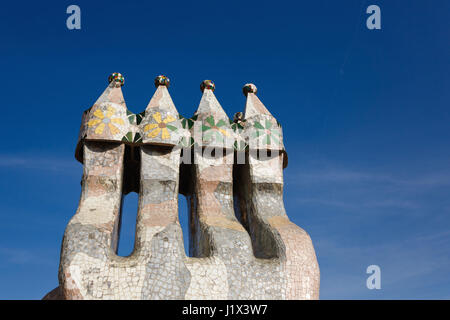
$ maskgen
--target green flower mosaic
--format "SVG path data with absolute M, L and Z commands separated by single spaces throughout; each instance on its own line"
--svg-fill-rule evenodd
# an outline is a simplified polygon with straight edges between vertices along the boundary
M 135 114 L 127 110 L 127 116 L 130 123 L 131 124 L 139 125 L 144 117 L 145 115 L 145 111 L 142 112 L 138 114 Z
M 277 144 L 281 143 L 279 141 L 281 134 L 279 127 L 274 128 L 272 122 L 268 121 L 270 120 L 265 120 L 264 123 L 264 127 L 260 122 L 256 121 L 254 123 L 254 128 L 256 129 L 252 134 L 251 138 L 253 139 L 262 137 L 262 143 L 268 145 L 272 144 L 272 141 Z
M 240 123 L 242 122 L 236 122 L 232 120 L 230 120 L 230 125 L 232 129 L 235 132 L 240 133 L 242 132 L 244 128 L 242 124 Z
M 142 136 L 138 133 L 133 134 L 133 132 L 128 132 L 127 134 L 123 136 L 122 140 L 123 142 L 138 143 L 142 142 Z
M 210 141 L 214 135 L 217 142 L 223 142 L 224 140 L 223 136 L 227 136 L 230 134 L 225 130 L 227 127 L 227 123 L 225 120 L 221 119 L 216 123 L 213 116 L 212 115 L 207 118 L 206 118 L 204 123 L 202 124 L 203 140 L 206 141 Z
M 198 117 L 198 115 L 195 115 L 190 118 L 186 118 L 181 115 L 179 115 L 179 118 L 181 122 L 183 128 L 186 129 L 191 129 Z

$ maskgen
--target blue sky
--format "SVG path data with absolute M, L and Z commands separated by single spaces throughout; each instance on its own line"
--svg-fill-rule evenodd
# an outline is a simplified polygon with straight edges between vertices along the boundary
M 0 299 L 38 299 L 56 286 L 60 246 L 65 226 L 76 210 L 79 198 L 82 167 L 73 157 L 82 111 L 91 106 L 107 85 L 107 76 L 112 72 L 121 72 L 125 77 L 124 94 L 128 108 L 134 112 L 142 112 L 154 92 L 153 78 L 163 73 L 171 79 L 170 93 L 180 113 L 189 117 L 196 110 L 201 96 L 199 83 L 209 78 L 216 82 L 216 96 L 230 117 L 244 108 L 245 98 L 240 91 L 244 83 L 251 82 L 257 84 L 259 97 L 283 126 L 289 164 L 285 172 L 285 205 L 290 219 L 309 232 L 313 240 L 321 269 L 321 299 L 450 299 L 450 129 L 450 44 L 450 2 L 445 0 L 425 1 L 260 1 L 151 1 L 111 1 L 42 1 L 30 3 L 4 2 L 0 13 L 0 48 L 2 135 L 0 155 L 0 217 Z M 123 234 L 120 244 L 120 254 L 125 255 L 131 252 L 138 195 L 129 195 L 125 200 Z M 382 30 L 367 30 L 365 8 L 376 3 L 381 9 Z M 367 290 L 366 285 L 366 267 L 373 264 L 381 267 L 381 290 Z M 81 30 L 67 30 L 66 9 L 72 3 L 81 7 Z M 180 222 L 186 227 L 186 209 L 183 200 L 180 204 Z

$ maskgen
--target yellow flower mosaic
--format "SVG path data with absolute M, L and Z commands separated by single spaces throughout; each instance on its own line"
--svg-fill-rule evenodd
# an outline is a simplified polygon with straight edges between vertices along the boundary
M 169 115 L 163 120 L 161 116 L 160 112 L 155 112 L 152 116 L 156 123 L 148 124 L 144 127 L 144 132 L 145 132 L 149 131 L 147 135 L 149 137 L 154 138 L 159 135 L 160 131 L 161 133 L 161 138 L 165 140 L 170 138 L 170 133 L 168 129 L 172 131 L 178 130 L 177 129 L 177 128 L 171 125 L 167 124 L 173 122 L 176 120 L 173 116 Z
M 120 125 L 124 125 L 123 119 L 119 118 L 111 118 L 116 114 L 116 109 L 109 105 L 105 113 L 101 109 L 96 109 L 93 114 L 98 119 L 92 119 L 87 123 L 88 127 L 92 127 L 96 126 L 95 130 L 95 134 L 102 134 L 107 125 L 109 129 L 113 135 L 119 133 L 120 131 L 113 123 Z

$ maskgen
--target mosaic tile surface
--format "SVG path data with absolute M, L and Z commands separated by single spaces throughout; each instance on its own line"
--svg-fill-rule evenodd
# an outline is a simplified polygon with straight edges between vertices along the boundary
M 243 91 L 247 98 L 245 111 L 237 113 L 231 121 L 215 97 L 213 81 L 202 81 L 202 98 L 194 116 L 187 118 L 178 113 L 168 91 L 170 80 L 162 75 L 155 79 L 156 91 L 144 112 L 135 114 L 127 110 L 121 89 L 125 77 L 116 73 L 109 77 L 109 85 L 94 105 L 83 114 L 76 157 L 84 166 L 80 201 L 77 211 L 68 224 L 63 237 L 59 270 L 59 286 L 47 294 L 43 299 L 318 299 L 320 282 L 319 268 L 311 239 L 305 231 L 290 221 L 284 209 L 283 194 L 283 169 L 287 164 L 281 127 L 256 95 L 257 89 L 253 84 L 245 84 Z M 134 249 L 130 257 L 117 256 L 123 193 L 130 181 L 136 181 L 139 198 Z M 178 214 L 178 193 L 182 191 L 189 201 L 190 257 L 186 257 Z M 193 159 L 181 170 L 181 160 L 188 156 Z

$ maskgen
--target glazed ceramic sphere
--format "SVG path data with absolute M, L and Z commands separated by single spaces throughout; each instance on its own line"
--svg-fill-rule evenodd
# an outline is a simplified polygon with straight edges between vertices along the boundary
M 118 73 L 112 73 L 108 78 L 109 83 L 114 82 L 115 85 L 118 86 L 123 86 L 124 84 L 124 78 L 122 74 Z
M 236 112 L 234 115 L 233 121 L 236 123 L 239 122 L 243 121 L 244 117 L 243 113 L 241 112 Z
M 215 90 L 215 85 L 213 81 L 209 80 L 205 80 L 201 83 L 200 88 L 202 92 L 206 89 L 209 89 L 213 91 Z
M 246 97 L 248 93 L 252 93 L 256 94 L 257 92 L 257 88 L 254 84 L 250 83 L 248 83 L 243 86 L 243 92 Z
M 169 87 L 170 83 L 170 79 L 167 77 L 163 75 L 160 75 L 156 77 L 154 81 L 155 86 L 157 87 L 161 85 L 168 87 Z

